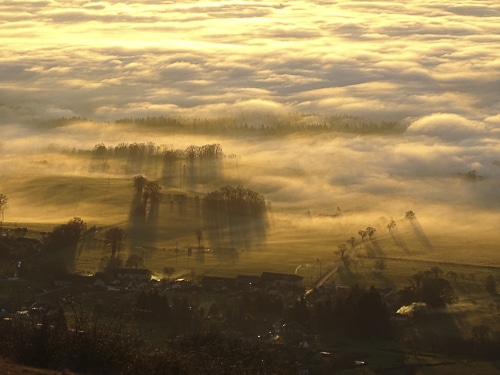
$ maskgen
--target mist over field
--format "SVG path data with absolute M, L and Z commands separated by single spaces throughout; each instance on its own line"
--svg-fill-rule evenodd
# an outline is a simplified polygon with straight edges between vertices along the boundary
M 139 173 L 161 183 L 168 194 L 185 193 L 202 196 L 227 184 L 238 184 L 264 195 L 268 206 L 269 228 L 258 247 L 286 242 L 307 249 L 310 244 L 347 239 L 369 224 L 383 230 L 389 219 L 401 220 L 407 210 L 414 210 L 425 233 L 437 233 L 450 239 L 450 246 L 493 248 L 498 240 L 498 211 L 500 207 L 500 126 L 499 75 L 500 8 L 493 0 L 466 3 L 422 1 L 401 2 L 321 1 L 291 1 L 284 3 L 254 1 L 94 2 L 76 1 L 13 1 L 0 5 L 2 53 L 0 57 L 0 191 L 10 198 L 4 221 L 61 223 L 77 215 L 92 224 L 127 225 L 133 193 L 131 178 Z M 217 168 L 217 177 L 187 186 L 185 179 L 168 179 L 158 162 L 135 163 L 96 157 L 91 152 L 98 143 L 112 148 L 122 143 L 150 143 L 166 149 L 185 149 L 192 145 L 220 144 L 225 154 Z M 148 116 L 164 116 L 183 125 L 175 130 L 138 120 Z M 175 241 L 175 235 L 168 231 L 159 238 Z M 191 233 L 199 223 L 184 223 Z M 183 165 L 179 164 L 174 174 L 181 177 Z
M 382 220 L 401 219 L 407 210 L 415 211 L 428 230 L 463 236 L 465 230 L 487 237 L 496 238 L 497 217 L 500 206 L 500 144 L 494 130 L 450 115 L 436 115 L 410 124 L 390 134 L 343 132 L 324 130 L 317 132 L 308 130 L 269 135 L 264 130 L 244 131 L 239 136 L 215 135 L 163 131 L 143 125 L 88 122 L 77 122 L 31 134 L 28 126 L 6 126 L 7 134 L 15 135 L 3 138 L 1 167 L 3 172 L 2 191 L 10 197 L 9 209 L 5 212 L 7 221 L 64 221 L 73 216 L 85 217 L 89 221 L 111 224 L 126 221 L 133 194 L 132 176 L 141 174 L 161 183 L 164 189 L 202 195 L 228 184 L 239 184 L 262 194 L 270 206 L 270 213 L 275 227 L 288 226 L 307 231 L 323 231 L 348 238 L 367 225 L 386 226 Z M 220 144 L 225 154 L 215 172 L 198 183 L 188 185 L 185 174 L 182 181 L 176 177 L 181 173 L 186 174 L 186 162 L 168 177 L 165 168 L 152 160 L 136 161 L 115 159 L 111 156 L 99 157 L 93 154 L 97 144 L 107 145 L 110 150 L 121 143 L 149 143 L 170 149 L 184 149 L 191 145 Z M 92 186 L 98 186 L 110 196 L 116 198 L 112 205 L 97 192 L 92 193 Z M 436 123 L 455 123 L 453 128 L 438 132 Z M 50 187 L 51 181 L 54 185 L 65 188 L 63 197 Z M 276 117 L 263 120 L 272 125 Z M 100 168 L 104 160 L 107 164 L 105 171 Z M 18 132 L 24 132 L 24 137 L 17 137 Z M 34 204 L 39 210 L 32 210 Z

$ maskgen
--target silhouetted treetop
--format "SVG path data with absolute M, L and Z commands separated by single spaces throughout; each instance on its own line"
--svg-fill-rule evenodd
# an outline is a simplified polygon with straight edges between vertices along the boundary
M 81 218 L 75 217 L 66 224 L 60 225 L 54 228 L 54 230 L 48 234 L 47 239 L 47 250 L 61 250 L 67 248 L 75 247 L 79 241 L 85 234 L 87 229 L 87 225 Z
M 229 213 L 246 215 L 251 216 L 261 216 L 265 211 L 265 199 L 263 195 L 246 188 L 240 185 L 234 186 L 226 185 L 217 190 L 207 194 L 204 199 L 206 206 L 210 208 Z
M 419 301 L 424 302 L 430 307 L 434 308 L 447 306 L 445 305 L 458 301 L 453 288 L 448 280 L 442 277 L 443 271 L 438 267 L 432 267 L 430 270 L 420 271 L 411 276 L 409 280 L 411 284 L 412 291 L 413 289 L 415 302 Z
M 263 116 L 243 115 L 231 117 L 222 117 L 209 119 L 157 116 L 150 116 L 139 118 L 124 118 L 116 120 L 116 124 L 137 124 L 137 125 L 163 129 L 171 133 L 199 133 L 226 134 L 230 133 L 237 134 L 255 134 L 273 136 L 296 133 L 342 132 L 361 134 L 386 133 L 399 133 L 405 130 L 397 121 L 380 121 L 356 116 L 344 115 L 325 116 L 301 114 L 296 114 L 282 115 L 270 114 Z
M 101 143 L 95 145 L 92 153 L 97 156 L 108 156 L 134 158 L 161 156 L 168 160 L 176 160 L 213 159 L 224 157 L 222 146 L 218 143 L 202 145 L 202 146 L 191 145 L 184 149 L 175 149 L 171 147 L 157 145 L 153 142 L 143 143 L 134 142 L 129 144 L 125 143 L 120 143 L 115 146 L 107 146 Z

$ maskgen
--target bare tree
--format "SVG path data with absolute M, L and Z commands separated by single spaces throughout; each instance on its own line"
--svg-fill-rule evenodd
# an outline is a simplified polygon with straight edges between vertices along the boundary
M 195 230 L 195 235 L 198 242 L 198 250 L 201 250 L 201 242 L 203 239 L 204 238 L 203 233 L 201 230 L 197 230 L 196 232 Z
M 368 226 L 365 230 L 369 238 L 370 240 L 376 231 L 376 229 L 370 226 Z
M 133 267 L 136 269 L 137 269 L 139 265 L 144 265 L 144 261 L 143 257 L 137 254 L 131 254 L 127 259 L 125 263 L 125 266 L 128 267 Z
M 1 193 L 0 194 L 0 228 L 1 228 L 3 223 L 4 217 L 4 211 L 7 206 L 8 201 L 8 197 L 5 194 Z
M 396 223 L 392 218 L 389 224 L 387 224 L 387 227 L 390 233 L 396 226 Z
M 167 281 L 168 281 L 171 275 L 175 272 L 175 268 L 173 267 L 169 267 L 167 266 L 163 268 L 163 274 L 167 277 Z
M 346 242 L 350 244 L 352 248 L 354 248 L 356 240 L 355 237 L 351 236 Z
M 339 254 L 340 258 L 340 259 L 347 268 L 349 265 L 350 259 L 348 254 L 347 253 L 347 246 L 344 244 L 340 244 L 339 246 L 338 244 L 338 249 L 337 253 Z

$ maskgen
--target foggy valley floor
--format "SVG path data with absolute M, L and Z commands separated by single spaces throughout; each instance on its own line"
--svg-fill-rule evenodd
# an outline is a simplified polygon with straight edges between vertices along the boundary
M 148 132 L 137 131 L 114 143 L 106 143 L 107 136 L 117 137 L 115 125 L 110 126 L 110 133 L 101 133 L 104 142 L 83 138 L 76 125 L 56 127 L 59 139 L 53 137 L 53 129 L 39 135 L 38 148 L 29 149 L 16 142 L 2 146 L 0 192 L 8 196 L 8 205 L 4 207 L 3 233 L 15 234 L 22 228 L 28 228 L 25 236 L 41 240 L 57 226 L 77 217 L 97 229 L 73 250 L 60 252 L 69 272 L 88 275 L 101 271 L 111 258 L 122 263 L 136 255 L 157 279 L 165 278 L 164 269 L 172 268 L 169 279 L 187 279 L 199 284 L 206 276 L 234 278 L 239 275 L 259 275 L 263 272 L 275 272 L 300 276 L 306 289 L 312 288 L 324 274 L 332 273 L 325 286 L 358 287 L 397 291 L 407 287 L 411 276 L 437 267 L 451 283 L 460 301 L 449 307 L 457 337 L 469 337 L 480 324 L 489 326 L 491 338 L 497 330 L 496 313 L 492 309 L 497 300 L 484 291 L 484 282 L 489 277 L 500 278 L 498 251 L 500 236 L 497 226 L 499 176 L 495 152 L 483 159 L 476 146 L 451 147 L 445 142 L 436 146 L 436 139 L 407 133 L 361 134 L 321 130 L 319 134 L 295 131 L 284 134 L 207 135 L 159 132 L 153 143 Z M 120 228 L 126 233 L 121 250 L 112 256 L 105 234 L 112 228 Z M 426 333 L 434 321 L 417 326 L 423 340 L 428 340 Z M 18 252 L 16 260 L 44 259 L 43 253 L 25 258 Z M 213 299 L 203 297 L 203 308 L 209 310 Z M 236 200 L 221 205 L 222 200 L 207 201 L 207 197 Z M 3 268 L 6 277 L 13 271 L 6 261 Z M 137 176 L 144 179 L 145 187 L 137 188 Z M 91 122 L 84 124 L 89 130 L 100 125 Z M 260 201 L 255 207 L 241 198 Z M 376 272 L 382 260 L 385 268 Z M 407 366 L 411 361 L 407 358 L 402 363 Z M 28 297 L 29 291 L 17 292 Z

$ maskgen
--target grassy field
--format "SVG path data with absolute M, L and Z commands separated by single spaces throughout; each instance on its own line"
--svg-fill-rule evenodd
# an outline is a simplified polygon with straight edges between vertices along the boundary
M 263 271 L 270 271 L 292 273 L 296 271 L 307 280 L 315 277 L 319 272 L 320 262 L 323 271 L 338 261 L 337 249 L 339 244 L 345 244 L 348 237 L 355 236 L 357 243 L 356 267 L 367 271 L 356 273 L 360 283 L 378 282 L 369 272 L 373 263 L 371 259 L 385 258 L 389 266 L 385 273 L 392 283 L 399 285 L 423 262 L 440 266 L 447 272 L 463 265 L 463 270 L 455 271 L 478 275 L 478 279 L 488 273 L 487 268 L 500 266 L 500 259 L 497 255 L 500 234 L 491 231 L 455 230 L 445 222 L 441 225 L 428 224 L 425 216 L 413 226 L 407 221 L 400 219 L 396 231 L 389 233 L 385 227 L 386 218 L 369 219 L 375 215 L 371 213 L 364 215 L 346 213 L 340 217 L 318 216 L 307 217 L 299 208 L 293 210 L 274 204 L 269 216 L 269 225 L 264 237 L 253 243 L 251 247 L 241 247 L 238 256 L 216 255 L 210 252 L 199 254 L 195 251 L 192 257 L 187 257 L 187 248 L 197 246 L 197 241 L 194 232 L 206 225 L 190 206 L 183 213 L 167 198 L 184 190 L 166 187 L 163 192 L 165 197 L 159 219 L 145 229 L 134 224 L 130 219 L 130 210 L 133 194 L 130 177 L 97 175 L 18 177 L 10 179 L 8 186 L 9 206 L 5 216 L 4 228 L 23 226 L 30 228 L 30 235 L 36 236 L 76 216 L 83 218 L 88 224 L 100 227 L 120 226 L 130 233 L 125 248 L 121 255 L 125 259 L 130 253 L 139 252 L 144 256 L 145 265 L 158 274 L 166 266 L 176 267 L 179 275 L 186 273 L 221 275 L 258 274 Z M 109 255 L 109 249 L 93 244 L 86 244 L 82 252 L 74 257 L 73 269 L 78 272 L 95 272 L 102 258 Z M 357 231 L 367 225 L 375 226 L 377 231 L 372 241 L 361 241 Z M 210 247 L 209 239 L 206 233 L 202 245 Z M 189 203 L 196 193 L 186 192 Z M 10 221 L 9 217 L 24 218 L 17 221 Z M 181 250 L 177 253 L 173 251 L 177 247 Z

